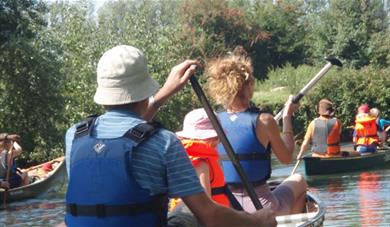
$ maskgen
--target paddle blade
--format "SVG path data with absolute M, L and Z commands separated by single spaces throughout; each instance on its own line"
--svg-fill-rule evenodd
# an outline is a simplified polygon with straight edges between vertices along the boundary
M 334 56 L 329 56 L 324 59 L 328 61 L 333 65 L 337 65 L 337 66 L 341 67 L 343 66 L 340 60 L 339 60 Z

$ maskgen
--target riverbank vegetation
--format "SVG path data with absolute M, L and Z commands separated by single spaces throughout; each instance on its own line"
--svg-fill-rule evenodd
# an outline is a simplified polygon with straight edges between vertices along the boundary
M 315 116 L 315 105 L 322 98 L 327 97 L 336 104 L 337 116 L 341 118 L 346 132 L 346 127 L 352 125 L 355 112 L 358 105 L 365 102 L 380 109 L 383 117 L 390 118 L 390 33 L 388 13 L 380 0 L 319 0 L 315 1 L 207 0 L 156 1 L 144 0 L 128 0 L 108 1 L 98 8 L 93 1 L 55 1 L 45 2 L 33 0 L 6 0 L 0 2 L 0 130 L 20 134 L 25 152 L 20 160 L 21 165 L 51 159 L 64 154 L 64 136 L 66 129 L 76 122 L 91 114 L 103 112 L 92 100 L 96 85 L 96 67 L 98 59 L 104 51 L 119 43 L 137 46 L 144 51 L 149 61 L 150 74 L 162 84 L 168 74 L 171 67 L 185 58 L 197 58 L 204 64 L 209 58 L 229 53 L 237 44 L 243 46 L 253 60 L 258 85 L 253 101 L 262 108 L 278 112 L 289 94 L 297 93 L 325 64 L 324 56 L 336 55 L 345 64 L 342 69 L 333 68 L 300 103 L 302 107 L 295 117 L 296 134 L 302 133 L 307 125 Z M 186 112 L 200 106 L 189 85 L 166 104 L 156 118 L 169 130 L 178 130 Z M 197 74 L 202 78 L 202 69 Z

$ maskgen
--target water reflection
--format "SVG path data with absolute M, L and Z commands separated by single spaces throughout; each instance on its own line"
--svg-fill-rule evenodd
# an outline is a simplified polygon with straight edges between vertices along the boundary
M 380 213 L 381 208 L 383 205 L 383 201 L 381 197 L 380 190 L 380 183 L 379 185 L 380 175 L 375 172 L 362 172 L 359 177 L 359 181 L 358 181 L 357 185 L 359 192 L 360 217 L 362 226 L 379 226 L 382 220 Z
M 62 197 L 59 198 L 45 199 L 32 199 L 24 201 L 11 203 L 6 210 L 0 210 L 0 226 L 50 226 L 54 226 L 63 221 L 64 213 L 64 201 Z

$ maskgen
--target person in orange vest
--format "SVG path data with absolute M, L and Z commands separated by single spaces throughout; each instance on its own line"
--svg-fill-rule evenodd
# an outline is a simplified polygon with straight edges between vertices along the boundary
M 319 101 L 318 107 L 318 111 L 319 117 L 314 119 L 309 125 L 306 133 L 299 153 L 296 159 L 301 159 L 304 153 L 308 147 L 310 142 L 312 142 L 312 147 L 313 157 L 329 157 L 340 156 L 340 139 L 341 129 L 342 124 L 340 120 L 334 117 L 335 111 L 333 107 L 333 103 L 327 99 L 323 99 Z
M 219 156 L 216 148 L 219 142 L 218 136 L 211 123 L 204 109 L 200 108 L 191 111 L 185 116 L 183 124 L 183 130 L 175 133 L 181 141 L 198 175 L 201 184 L 208 196 L 217 203 L 226 207 L 230 207 L 229 198 L 226 191 L 228 189 L 226 186 L 223 171 L 219 163 Z M 183 223 L 183 220 L 178 220 L 184 215 L 188 216 L 192 215 L 187 207 L 186 208 L 180 199 L 171 199 L 170 204 L 170 209 L 172 213 L 170 216 L 170 223 L 172 223 L 174 218 L 179 219 L 176 221 Z
M 379 142 L 378 133 L 376 122 L 376 117 L 370 115 L 370 109 L 368 104 L 363 104 L 358 108 L 358 112 L 356 116 L 355 123 L 355 129 L 353 135 L 353 141 L 355 144 L 355 149 L 362 155 L 370 154 L 376 152 L 377 146 Z

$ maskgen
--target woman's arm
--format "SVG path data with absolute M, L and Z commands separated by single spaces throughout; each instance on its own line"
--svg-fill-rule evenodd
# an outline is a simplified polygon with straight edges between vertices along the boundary
M 258 123 L 256 127 L 256 133 L 259 140 L 265 148 L 269 142 L 272 150 L 278 159 L 281 163 L 286 164 L 290 163 L 292 159 L 292 155 L 294 148 L 293 137 L 292 133 L 286 133 L 281 136 L 277 124 L 272 115 L 268 114 L 260 114 Z
M 285 105 L 283 115 L 283 126 L 282 135 L 280 135 L 279 128 L 277 124 L 272 115 L 268 114 L 261 114 L 256 128 L 256 133 L 260 142 L 266 147 L 269 142 L 271 145 L 271 147 L 277 158 L 284 164 L 289 164 L 291 161 L 295 146 L 293 131 L 292 120 L 292 115 L 298 108 L 300 106 L 291 102 L 293 96 L 290 96 Z

